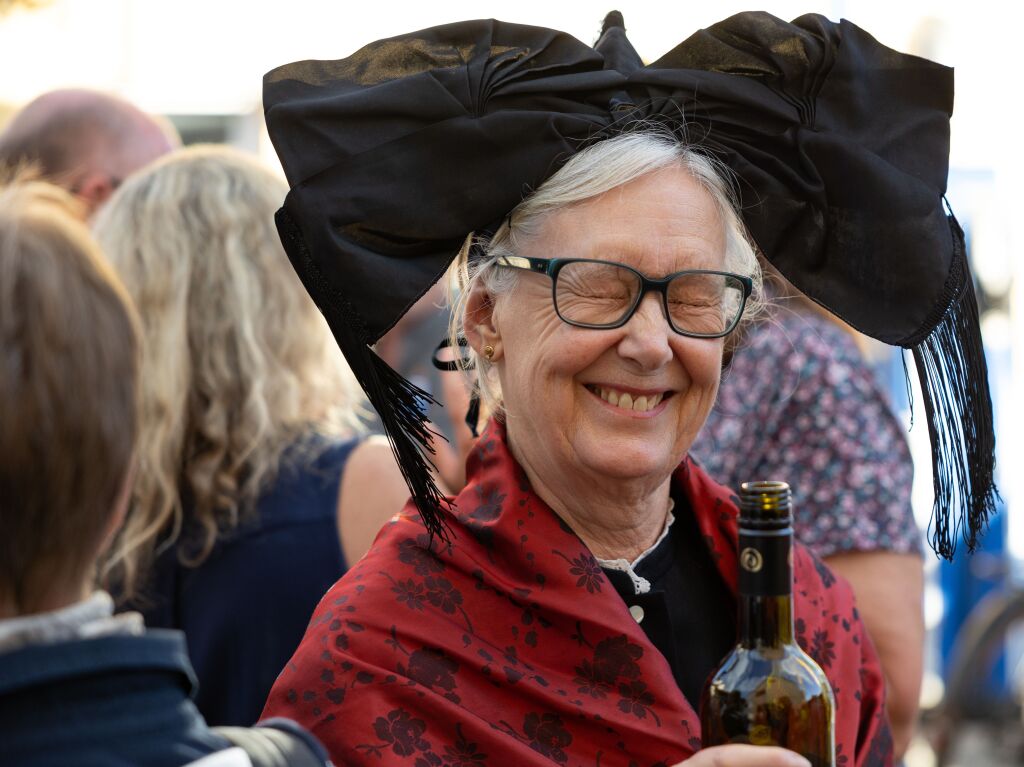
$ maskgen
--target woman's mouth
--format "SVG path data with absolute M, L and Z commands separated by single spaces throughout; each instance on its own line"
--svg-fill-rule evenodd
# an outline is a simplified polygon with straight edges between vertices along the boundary
M 654 409 L 665 399 L 672 395 L 671 391 L 648 393 L 629 392 L 602 385 L 585 384 L 585 388 L 611 405 L 621 409 L 636 412 L 648 412 Z

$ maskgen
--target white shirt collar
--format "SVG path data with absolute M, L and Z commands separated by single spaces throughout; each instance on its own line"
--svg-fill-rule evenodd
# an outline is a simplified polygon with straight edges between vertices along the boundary
M 623 558 L 608 560 L 597 558 L 597 561 L 602 568 L 624 572 L 630 577 L 634 588 L 634 593 L 638 595 L 649 593 L 652 587 L 650 581 L 636 573 L 635 569 L 650 553 L 656 549 L 669 534 L 669 530 L 675 519 L 672 511 L 674 507 L 674 500 L 670 498 L 667 516 L 663 530 L 655 542 L 648 548 L 640 554 L 631 562 Z

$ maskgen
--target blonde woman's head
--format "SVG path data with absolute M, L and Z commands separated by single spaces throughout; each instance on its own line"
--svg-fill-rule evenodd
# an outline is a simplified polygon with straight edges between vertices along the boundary
M 209 146 L 176 151 L 129 179 L 102 210 L 95 223 L 96 236 L 138 305 L 143 327 L 142 405 L 139 468 L 132 511 L 116 552 L 113 577 L 130 594 L 138 571 L 151 561 L 157 541 L 177 538 L 186 512 L 201 532 L 189 560 L 200 561 L 208 554 L 218 534 L 233 527 L 275 475 L 284 450 L 314 432 L 338 433 L 357 428 L 358 390 L 322 318 L 297 279 L 280 244 L 272 216 L 287 192 L 287 185 L 253 159 L 229 148 Z

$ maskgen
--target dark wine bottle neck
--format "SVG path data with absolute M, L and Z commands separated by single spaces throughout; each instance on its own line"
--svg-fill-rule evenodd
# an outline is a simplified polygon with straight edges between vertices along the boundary
M 793 643 L 794 634 L 792 604 L 792 527 L 773 530 L 756 530 L 740 526 L 739 549 L 740 566 L 738 584 L 739 609 L 738 622 L 740 645 L 747 647 L 767 646 L 774 647 Z
M 765 647 L 777 647 L 793 643 L 794 635 L 791 596 L 776 596 L 772 597 L 740 595 L 739 604 L 739 643 L 746 648 Z

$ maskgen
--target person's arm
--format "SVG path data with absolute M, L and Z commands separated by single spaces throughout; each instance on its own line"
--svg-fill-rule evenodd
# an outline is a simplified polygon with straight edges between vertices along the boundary
M 402 509 L 409 497 L 409 491 L 386 438 L 382 436 L 371 436 L 356 447 L 346 462 L 342 478 L 337 507 L 338 530 L 346 561 L 350 568 L 366 553 L 383 524 Z
M 381 526 L 405 505 L 410 494 L 387 439 L 376 434 L 358 445 L 346 463 L 338 501 L 338 528 L 346 560 L 350 567 L 368 550 Z M 441 374 L 442 398 L 456 440 L 452 445 L 438 435 L 434 437 L 436 478 L 441 492 L 453 495 L 458 493 L 465 484 L 465 460 L 476 440 L 463 420 L 470 399 L 462 374 L 449 372 Z
M 879 656 L 887 686 L 886 709 L 893 733 L 895 757 L 898 762 L 907 749 L 916 724 L 923 667 L 924 624 L 923 613 L 923 562 L 919 555 L 876 551 L 835 554 L 824 559 L 828 566 L 849 581 L 856 596 L 858 610 Z

